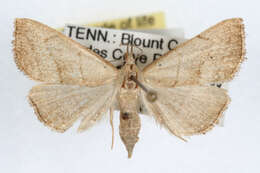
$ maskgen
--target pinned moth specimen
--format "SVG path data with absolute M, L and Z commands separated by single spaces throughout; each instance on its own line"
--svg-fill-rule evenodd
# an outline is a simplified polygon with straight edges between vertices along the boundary
M 120 112 L 120 125 L 119 130 L 120 136 L 128 152 L 128 157 L 132 156 L 133 149 L 139 138 L 138 136 L 141 126 L 139 113 L 140 107 L 144 106 L 148 113 L 162 126 L 181 139 L 185 140 L 185 136 L 206 133 L 216 125 L 230 101 L 227 90 L 209 85 L 213 83 L 223 83 L 232 80 L 245 56 L 244 27 L 242 19 L 236 18 L 223 21 L 203 32 L 190 40 L 181 44 L 156 60 L 141 71 L 136 65 L 131 51 L 127 51 L 125 55 L 125 64 L 119 70 L 95 53 L 57 31 L 45 25 L 30 19 L 16 19 L 13 45 L 15 61 L 19 69 L 32 79 L 44 83 L 31 88 L 28 98 L 39 120 L 45 125 L 58 132 L 63 132 L 70 128 L 77 119 L 81 119 L 79 131 L 87 130 L 98 122 L 109 111 L 112 125 L 114 108 L 118 105 Z

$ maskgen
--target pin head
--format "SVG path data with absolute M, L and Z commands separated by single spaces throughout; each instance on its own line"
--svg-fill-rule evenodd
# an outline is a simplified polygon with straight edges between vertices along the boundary
M 148 101 L 151 102 L 153 102 L 157 100 L 157 93 L 153 91 L 148 91 L 146 96 Z

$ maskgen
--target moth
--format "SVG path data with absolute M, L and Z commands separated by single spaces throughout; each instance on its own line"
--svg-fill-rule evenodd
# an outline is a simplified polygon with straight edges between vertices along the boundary
M 204 134 L 215 126 L 230 102 L 227 90 L 209 85 L 213 83 L 224 83 L 233 79 L 245 57 L 245 38 L 243 20 L 239 18 L 228 19 L 219 23 L 173 49 L 153 62 L 141 71 L 135 64 L 132 51 L 127 51 L 124 57 L 125 63 L 122 68 L 118 69 L 98 55 L 54 29 L 31 19 L 20 18 L 15 20 L 15 26 L 13 46 L 14 58 L 18 68 L 30 78 L 44 83 L 31 88 L 28 98 L 39 120 L 45 125 L 58 132 L 63 132 L 70 128 L 76 120 L 82 119 L 78 131 L 85 131 L 97 123 L 109 110 L 111 125 L 113 120 L 113 114 L 116 107 L 120 109 L 120 120 L 119 133 L 128 153 L 128 158 L 132 156 L 133 149 L 139 138 L 138 136 L 141 126 L 139 111 L 143 105 L 147 111 L 157 122 L 171 133 L 181 139 L 185 140 L 185 136 L 189 136 L 197 134 Z

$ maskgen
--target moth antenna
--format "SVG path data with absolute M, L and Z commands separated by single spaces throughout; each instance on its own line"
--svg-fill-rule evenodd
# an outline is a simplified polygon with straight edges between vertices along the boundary
M 127 44 L 127 54 L 129 54 L 129 44 Z
M 133 45 L 130 45 L 131 47 L 130 51 L 132 51 L 129 53 L 133 54 Z
M 143 53 L 143 49 L 139 47 L 136 46 L 134 46 L 142 52 L 139 54 L 137 54 L 135 61 L 137 62 L 140 57 L 141 56 L 139 55 Z
M 119 46 L 124 46 L 122 45 L 127 46 L 127 47 L 126 51 L 128 55 L 129 53 L 129 45 L 132 45 L 130 43 L 126 44 L 121 43 Z
M 136 48 L 140 50 L 142 52 L 140 54 L 143 53 L 143 49 L 137 46 L 130 44 L 131 43 L 126 44 L 120 43 L 119 47 L 120 46 L 124 46 L 122 45 L 127 46 L 126 53 L 126 54 L 130 54 L 128 53 L 133 54 L 134 53 L 133 48 Z M 139 53 L 135 59 L 135 61 L 137 61 L 139 57 L 139 55 Z M 129 45 L 130 47 L 130 52 L 129 49 Z
M 142 53 L 143 53 L 143 49 L 137 46 L 133 46 L 136 48 L 140 50 L 141 52 Z
M 110 111 L 110 123 L 112 131 L 112 137 L 111 150 L 113 150 L 114 144 L 114 131 L 113 118 L 113 114 L 114 110 L 111 106 Z

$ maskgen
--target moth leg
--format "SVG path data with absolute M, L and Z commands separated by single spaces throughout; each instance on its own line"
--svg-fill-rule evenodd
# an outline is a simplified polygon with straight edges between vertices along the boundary
M 110 109 L 110 123 L 112 131 L 112 138 L 111 151 L 113 149 L 114 143 L 114 131 L 113 118 L 114 114 L 113 116 L 114 109 L 112 106 Z

